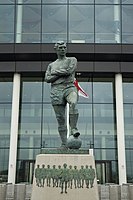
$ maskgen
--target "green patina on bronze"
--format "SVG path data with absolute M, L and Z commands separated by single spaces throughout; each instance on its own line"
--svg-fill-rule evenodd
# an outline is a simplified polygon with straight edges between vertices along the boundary
M 95 169 L 94 169 L 91 164 L 90 166 L 86 165 L 85 166 L 81 165 L 79 169 L 75 164 L 75 166 L 69 165 L 68 167 L 66 163 L 65 163 L 61 166 L 62 165 L 55 166 L 57 165 L 50 166 L 49 164 L 45 166 L 43 163 L 41 166 L 39 165 L 38 164 L 35 170 L 36 186 L 39 187 L 47 187 L 60 188 L 61 190 L 60 194 L 67 193 L 68 189 L 74 189 L 72 188 L 79 189 L 85 188 L 89 189 L 94 187 L 95 173 Z
M 61 149 L 63 148 L 60 149 L 56 148 L 58 149 L 54 148 L 53 149 L 51 148 L 42 148 L 41 150 L 41 154 L 89 154 L 89 150 L 79 149 Z
M 66 43 L 62 41 L 58 41 L 55 45 L 54 49 L 55 49 L 57 55 L 57 59 L 53 62 L 48 65 L 45 75 L 45 80 L 46 82 L 51 84 L 51 94 L 50 92 L 51 101 L 56 117 L 58 124 L 58 131 L 60 136 L 61 142 L 61 147 L 64 148 L 67 146 L 67 136 L 66 115 L 66 108 L 67 102 L 69 105 L 69 116 L 70 134 L 77 138 L 80 134 L 77 127 L 78 116 L 79 116 L 78 110 L 76 107 L 78 100 L 78 93 L 77 89 L 74 84 L 75 78 L 75 72 L 77 68 L 77 59 L 74 57 L 66 57 L 66 52 L 67 50 Z M 78 141 L 77 146 L 74 142 L 74 146 L 68 146 L 71 148 L 80 148 L 82 143 Z

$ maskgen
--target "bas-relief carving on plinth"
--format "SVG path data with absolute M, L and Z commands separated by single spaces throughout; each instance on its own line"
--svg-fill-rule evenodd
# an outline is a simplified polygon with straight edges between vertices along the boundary
M 79 168 L 75 165 L 76 166 L 69 165 L 68 167 L 66 163 L 64 163 L 62 167 L 61 165 L 55 166 L 57 165 L 50 166 L 49 163 L 46 167 L 43 163 L 42 166 L 38 165 L 37 164 L 37 169 L 36 167 L 35 171 L 36 187 L 50 187 L 60 188 L 60 192 L 61 194 L 69 192 L 68 191 L 68 189 L 80 189 L 85 188 L 90 189 L 94 187 L 95 172 L 95 168 L 94 170 L 91 165 L 89 166 L 87 165 L 83 166 L 82 164 L 80 168 Z

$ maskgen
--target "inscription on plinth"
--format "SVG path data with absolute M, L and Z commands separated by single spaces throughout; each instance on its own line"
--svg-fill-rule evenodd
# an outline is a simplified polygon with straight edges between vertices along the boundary
M 31 200 L 51 200 L 51 198 L 53 198 L 59 200 L 74 200 L 89 200 L 98 200 L 98 191 L 96 175 L 94 159 L 93 156 L 88 155 L 66 154 L 40 154 L 39 156 L 38 154 L 36 161 L 34 177 L 33 186 L 32 196 Z

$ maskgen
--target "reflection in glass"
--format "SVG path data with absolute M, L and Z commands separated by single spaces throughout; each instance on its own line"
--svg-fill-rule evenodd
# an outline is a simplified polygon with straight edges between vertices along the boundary
M 76 3 L 74 4 L 79 4 L 82 3 L 80 4 L 87 3 L 85 4 L 94 3 L 94 0 L 69 0 L 69 3 L 74 3 L 72 4 Z
M 0 78 L 0 94 L 3 94 L 1 95 L 0 96 L 0 102 L 6 103 L 9 102 L 11 103 L 12 101 L 12 96 L 13 84 L 11 79 L 7 79 L 7 81 L 6 81 L 2 78 Z
M 96 103 L 113 103 L 113 89 L 114 79 L 104 78 L 94 78 L 93 87 L 93 102 Z
M 36 5 L 37 3 L 40 4 L 41 2 L 41 0 L 16 0 L 16 3 L 25 4 L 30 4 L 28 3 L 33 4 L 35 3 Z
M 21 5 L 17 5 L 16 24 L 16 43 L 27 42 L 32 43 L 36 42 L 40 42 L 40 34 L 39 34 L 41 31 L 41 5 L 23 5 L 19 4 Z M 33 41 L 31 40 L 32 38 L 33 40 Z M 23 39 L 25 38 L 26 40 Z M 26 35 L 26 39 L 25 37 Z M 29 42 L 28 40 L 29 38 Z
M 124 79 L 123 86 L 123 92 L 125 105 L 124 103 L 124 119 L 125 127 L 124 125 L 125 133 L 125 147 L 129 149 L 126 150 L 126 161 L 127 179 L 128 183 L 132 183 L 133 181 L 133 175 L 132 177 L 133 171 L 133 160 L 132 155 L 133 151 L 132 147 L 133 148 L 133 116 L 133 97 L 131 92 L 133 87 L 133 82 L 132 78 L 127 78 L 129 79 Z
M 129 78 L 131 79 L 126 79 L 124 83 L 123 81 L 123 99 L 124 103 L 133 103 L 133 93 L 130 91 L 133 91 L 133 79 Z
M 15 0 L 0 0 L 0 4 L 14 4 L 15 2 Z
M 35 78 L 26 78 L 22 79 L 22 85 L 21 83 L 22 89 L 21 87 L 22 92 L 21 96 L 22 100 L 22 102 L 41 102 L 42 100 L 42 80 L 43 79 L 39 78 L 33 77 Z
M 23 104 L 22 103 L 20 112 L 19 129 L 19 134 L 18 143 L 18 147 L 28 147 L 26 148 L 33 147 L 40 147 L 41 141 L 41 124 L 42 108 L 41 104 Z
M 59 137 L 57 122 L 55 114 L 52 106 L 51 103 L 49 104 L 44 104 L 43 107 L 43 126 L 42 135 L 43 133 L 42 138 L 42 147 L 59 147 L 60 145 L 60 135 Z
M 66 15 L 67 6 L 65 5 L 43 5 L 42 10 L 42 42 L 47 43 L 54 43 L 59 40 L 61 40 L 66 41 L 67 35 L 67 13 Z
M 9 149 L 0 149 L 0 162 L 1 160 L 0 165 L 0 182 L 3 183 L 7 182 L 8 180 L 8 167 L 9 153 Z
M 95 41 L 97 43 L 120 43 L 120 6 L 116 5 L 96 5 L 95 12 L 96 13 L 95 20 L 96 20 L 95 23 L 96 36 Z
M 47 102 L 47 103 L 51 102 L 50 95 L 51 85 L 48 83 L 44 82 L 43 91 L 43 102 Z
M 94 124 L 95 142 L 95 148 L 114 148 L 116 147 L 116 143 L 115 120 L 113 104 L 95 104 L 93 105 L 94 111 Z
M 94 17 L 94 6 L 90 5 L 82 5 L 78 6 L 70 5 L 70 12 L 69 23 L 70 21 L 69 30 L 69 42 L 76 43 L 81 43 L 94 42 L 94 21 L 93 23 Z
M 129 104 L 124 104 L 124 119 L 125 125 L 124 123 L 125 135 L 125 142 L 126 148 L 133 148 L 133 130 L 132 132 L 133 128 L 133 102 L 131 105 L 131 103 Z
M 78 123 L 77 123 L 79 131 L 81 134 L 80 139 L 81 137 L 82 143 L 82 148 L 88 148 L 86 149 L 92 148 L 94 143 L 93 139 L 92 130 L 92 105 L 90 104 L 81 104 L 79 103 L 77 107 L 79 112 L 79 116 Z
M 12 99 L 12 91 L 13 87 L 12 78 L 8 78 L 6 77 L 2 78 L 1 76 L 0 81 L 0 95 L 1 93 L 0 100 L 0 148 L 5 148 L 9 147 L 10 143 L 10 133 L 11 119 L 11 115 Z
M 8 43 L 8 42 L 10 43 L 14 42 L 14 5 L 1 5 L 0 8 L 0 43 L 5 43 L 3 42 Z
M 11 104 L 0 104 L 0 147 L 9 147 L 10 143 L 10 134 L 11 118 Z
M 133 183 L 133 155 L 132 157 L 133 153 L 133 149 L 131 150 L 126 150 L 126 165 L 127 179 L 128 184 L 129 183 Z
M 122 0 L 122 4 L 133 4 L 133 1 L 131 0 Z
M 43 3 L 50 3 L 48 4 L 59 3 L 57 4 L 67 3 L 67 0 L 42 0 Z
M 133 43 L 133 25 L 132 21 L 133 17 L 133 5 L 127 6 L 126 5 L 124 6 L 123 4 L 122 9 L 122 43 Z
M 96 5 L 97 3 L 100 4 L 119 4 L 120 2 L 120 0 L 95 0 Z

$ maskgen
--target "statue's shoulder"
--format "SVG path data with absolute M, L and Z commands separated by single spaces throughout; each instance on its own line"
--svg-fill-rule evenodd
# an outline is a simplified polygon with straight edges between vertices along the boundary
M 68 60 L 75 62 L 77 62 L 77 61 L 76 57 L 67 57 Z
M 50 65 L 51 67 L 55 65 L 53 64 L 55 64 L 57 60 L 54 61 L 49 63 L 49 67 Z

